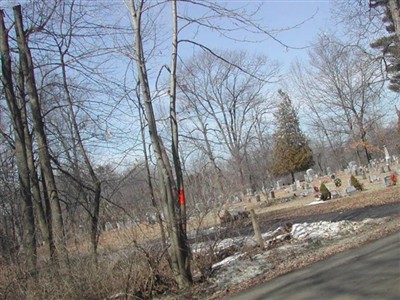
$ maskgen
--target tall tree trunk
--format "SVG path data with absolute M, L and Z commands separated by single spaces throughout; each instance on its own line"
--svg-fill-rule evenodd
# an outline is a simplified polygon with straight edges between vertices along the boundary
M 139 107 L 139 117 L 141 129 L 141 134 L 143 149 L 144 158 L 146 170 L 147 179 L 147 183 L 149 188 L 151 201 L 154 208 L 156 209 L 157 213 L 158 222 L 159 224 L 162 241 L 164 246 L 168 246 L 166 244 L 166 236 L 163 222 L 162 217 L 157 204 L 156 201 L 154 193 L 154 188 L 152 182 L 148 156 L 146 147 L 145 126 L 144 127 L 143 112 L 142 114 L 143 108 L 140 99 L 140 95 L 138 95 Z
M 182 167 L 179 152 L 179 139 L 177 119 L 176 108 L 176 82 L 177 78 L 176 74 L 177 66 L 178 42 L 178 28 L 177 5 L 177 0 L 171 0 L 172 12 L 172 40 L 171 63 L 170 67 L 171 71 L 170 76 L 170 119 L 172 142 L 172 153 L 175 170 L 176 180 L 177 185 L 179 206 L 178 205 L 179 217 L 178 229 L 179 231 L 179 246 L 181 253 L 178 258 L 178 262 L 181 272 L 179 273 L 190 274 L 190 250 L 187 241 L 187 230 L 186 226 L 187 222 L 186 217 L 186 203 L 184 187 Z M 191 275 L 190 278 L 182 278 L 183 280 L 182 286 L 188 285 L 187 284 L 186 280 L 191 281 Z
M 34 123 L 35 134 L 38 144 L 40 165 L 43 170 L 44 179 L 48 190 L 51 210 L 53 236 L 58 260 L 59 258 L 60 267 L 64 270 L 68 270 L 68 256 L 64 234 L 62 215 L 60 203 L 54 175 L 51 164 L 50 157 L 46 135 L 44 129 L 43 117 L 40 108 L 39 98 L 37 92 L 34 74 L 34 68 L 30 51 L 27 43 L 23 26 L 21 7 L 20 5 L 13 7 L 14 12 L 15 24 L 19 53 L 21 59 L 23 72 L 28 93 L 32 115 Z
M 30 188 L 29 170 L 26 152 L 24 130 L 21 113 L 14 91 L 14 87 L 12 79 L 11 59 L 8 41 L 8 36 L 4 21 L 4 14 L 2 10 L 0 10 L 0 46 L 2 71 L 1 80 L 3 84 L 7 103 L 11 116 L 15 139 L 15 146 L 17 169 L 18 167 L 19 188 L 22 200 L 23 236 L 23 249 L 26 257 L 27 269 L 31 272 L 35 271 L 37 266 L 35 228 L 33 207 Z
M 60 54 L 63 83 L 63 87 L 67 98 L 72 125 L 72 134 L 77 143 L 85 164 L 89 172 L 90 177 L 92 181 L 93 195 L 92 201 L 90 203 L 90 213 L 89 213 L 91 225 L 91 234 L 90 232 L 91 240 L 91 248 L 95 264 L 97 265 L 97 251 L 99 234 L 99 230 L 98 226 L 99 220 L 101 196 L 101 181 L 98 179 L 86 150 L 80 132 L 75 111 L 73 105 L 73 100 L 67 80 L 67 75 L 65 59 L 65 52 L 59 49 Z M 79 179 L 81 181 L 80 171 L 77 163 L 74 168 L 76 170 L 75 174 Z M 75 150 L 74 153 L 75 158 L 77 161 L 77 153 Z
M 166 150 L 158 133 L 152 102 L 148 80 L 147 71 L 143 49 L 141 30 L 141 19 L 144 2 L 141 1 L 136 5 L 134 0 L 131 0 L 131 14 L 135 37 L 135 44 L 136 60 L 140 85 L 142 88 L 142 96 L 144 100 L 144 106 L 148 122 L 148 128 L 150 137 L 157 163 L 157 166 L 160 178 L 160 191 L 163 209 L 166 220 L 166 225 L 168 237 L 171 245 L 168 250 L 170 264 L 177 283 L 180 288 L 185 288 L 191 284 L 192 279 L 188 262 L 190 261 L 185 232 L 182 227 L 181 221 L 182 219 L 178 217 L 180 210 L 178 206 L 178 193 L 172 170 Z
M 19 96 L 21 111 L 21 117 L 24 129 L 25 145 L 26 150 L 27 162 L 29 170 L 31 189 L 33 200 L 35 216 L 35 220 L 37 220 L 43 239 L 49 248 L 50 259 L 53 259 L 52 253 L 53 251 L 52 247 L 54 246 L 51 234 L 50 235 L 51 229 L 47 221 L 43 206 L 38 176 L 34 162 L 34 156 L 32 140 L 31 134 L 29 128 L 27 117 L 26 103 L 25 94 L 25 84 L 22 70 L 21 61 L 20 59 L 19 79 L 18 86 Z
M 94 262 L 96 266 L 98 265 L 97 256 L 97 252 L 99 236 L 99 215 L 100 211 L 101 189 L 101 185 L 100 181 L 98 181 L 95 187 L 95 191 L 92 204 L 91 219 L 91 239 L 92 251 Z
M 400 7 L 399 0 L 388 0 L 388 7 L 392 17 L 394 26 L 395 28 L 395 32 L 399 40 L 400 40 Z
M 178 45 L 177 36 L 178 32 L 177 27 L 177 11 L 176 0 L 171 0 L 172 10 L 172 51 L 171 55 L 170 76 L 170 87 L 169 91 L 170 95 L 170 120 L 172 143 L 172 154 L 175 170 L 176 180 L 178 192 L 181 198 L 179 202 L 180 224 L 182 228 L 184 233 L 186 234 L 186 205 L 184 195 L 184 190 L 183 177 L 180 159 L 179 154 L 179 141 L 177 120 L 176 107 L 176 80 L 177 58 Z
M 40 168 L 42 180 L 42 184 L 43 196 L 45 207 L 45 216 L 49 234 L 49 243 L 50 256 L 53 261 L 56 257 L 56 252 L 55 243 L 53 238 L 52 225 L 51 209 L 48 191 L 47 188 L 44 178 L 44 173 L 42 168 Z

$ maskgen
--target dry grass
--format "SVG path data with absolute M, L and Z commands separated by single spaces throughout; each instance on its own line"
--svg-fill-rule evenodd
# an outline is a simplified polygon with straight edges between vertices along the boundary
M 256 202 L 255 197 L 246 197 L 243 202 L 235 203 L 227 203 L 222 207 L 231 209 L 244 208 L 247 210 L 254 209 L 258 215 L 265 215 L 272 216 L 278 214 L 287 214 L 286 210 L 296 209 L 296 212 L 288 212 L 303 215 L 312 212 L 317 213 L 317 210 L 326 211 L 355 208 L 370 205 L 377 205 L 399 201 L 394 195 L 399 192 L 400 185 L 390 188 L 384 188 L 381 180 L 370 184 L 369 179 L 363 179 L 359 176 L 359 181 L 364 185 L 365 191 L 353 195 L 349 197 L 345 197 L 329 201 L 321 206 L 306 206 L 315 199 L 312 193 L 306 197 L 297 196 L 293 201 L 265 206 L 266 200 L 265 196 L 260 194 L 261 202 Z M 131 228 L 115 229 L 108 231 L 102 233 L 99 240 L 99 251 L 111 252 L 130 246 L 134 243 L 144 243 L 156 239 L 160 237 L 160 229 L 158 224 L 153 225 L 145 224 L 139 224 Z M 188 221 L 188 231 L 220 225 L 220 221 L 218 215 L 218 209 L 194 217 Z M 88 237 L 82 237 L 77 241 L 69 241 L 69 248 L 71 252 L 80 254 L 89 253 L 89 241 Z M 343 194 L 351 175 L 339 174 L 338 176 L 342 181 L 342 187 L 336 188 L 333 182 L 329 181 L 326 185 L 329 190 L 336 190 Z M 294 193 L 289 193 L 283 188 L 275 192 L 276 202 L 280 199 L 290 196 Z M 322 180 L 329 180 L 329 177 L 316 179 L 309 185 L 319 187 Z M 378 178 L 388 174 L 372 173 L 368 175 L 376 175 Z
M 69 240 L 68 244 L 71 260 L 72 280 L 66 280 L 66 276 L 47 262 L 42 260 L 41 264 L 42 268 L 34 281 L 24 273 L 24 265 L 10 262 L 10 260 L 0 259 L 0 299 L 21 299 L 28 298 L 28 290 L 31 299 L 105 299 L 113 295 L 120 295 L 114 299 L 132 299 L 136 297 L 143 299 L 151 298 L 153 292 L 164 292 L 174 287 L 164 254 L 150 248 L 145 247 L 146 242 L 159 238 L 160 234 L 159 224 L 152 225 L 140 224 L 132 228 L 103 232 L 99 241 L 99 251 L 100 255 L 98 267 L 94 266 L 93 261 L 89 254 L 89 239 L 85 236 Z M 261 196 L 261 202 L 256 202 L 254 198 L 248 198 L 239 203 L 224 205 L 224 208 L 233 209 L 237 208 L 254 209 L 259 216 L 268 220 L 279 219 L 285 219 L 295 216 L 317 215 L 329 212 L 342 211 L 371 206 L 400 202 L 400 185 L 386 189 L 381 182 L 370 183 L 366 180 L 361 180 L 365 187 L 365 191 L 346 197 L 328 201 L 320 205 L 306 206 L 313 200 L 313 194 L 306 197 L 297 197 L 293 201 L 265 206 L 266 199 Z M 202 215 L 197 215 L 189 221 L 188 226 L 189 230 L 214 226 L 219 224 L 219 219 L 216 211 L 211 211 Z M 204 258 L 196 257 L 193 264 L 203 276 L 207 276 L 207 269 L 217 258 L 210 256 Z M 283 189 L 276 192 L 277 202 L 290 194 Z M 46 248 L 40 248 L 39 257 L 47 257 Z M 346 186 L 349 176 L 341 175 L 343 186 Z M 281 273 L 295 267 L 287 266 L 279 269 Z M 319 187 L 319 179 L 310 184 Z M 333 183 L 329 182 L 327 188 L 334 189 Z M 322 253 L 320 259 L 327 255 Z M 299 265 L 307 264 L 300 261 Z M 363 238 L 368 241 L 368 236 Z

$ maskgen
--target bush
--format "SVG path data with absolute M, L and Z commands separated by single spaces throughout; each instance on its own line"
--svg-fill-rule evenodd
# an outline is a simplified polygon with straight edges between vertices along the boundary
M 356 179 L 354 175 L 351 175 L 350 179 L 351 185 L 355 187 L 356 189 L 357 190 L 362 191 L 363 189 L 362 185 L 360 183 L 357 178 Z
M 320 199 L 324 201 L 327 200 L 331 199 L 331 193 L 325 185 L 324 183 L 321 183 L 320 188 L 320 195 L 321 193 Z

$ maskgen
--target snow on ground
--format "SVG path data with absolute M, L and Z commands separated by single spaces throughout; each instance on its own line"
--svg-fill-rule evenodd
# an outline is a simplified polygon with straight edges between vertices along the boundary
M 222 288 L 242 283 L 259 275 L 264 273 L 273 268 L 273 260 L 271 256 L 279 255 L 280 259 L 284 260 L 292 254 L 300 251 L 314 241 L 318 240 L 339 238 L 343 235 L 357 232 L 363 226 L 369 224 L 377 224 L 384 221 L 381 219 L 366 219 L 360 222 L 347 221 L 331 222 L 323 221 L 312 223 L 293 224 L 290 232 L 285 233 L 285 229 L 281 227 L 271 232 L 267 232 L 262 235 L 267 247 L 274 241 L 281 242 L 278 247 L 253 255 L 249 253 L 239 251 L 215 264 L 212 267 L 214 274 L 210 279 L 213 283 Z M 255 238 L 248 236 L 231 238 L 220 241 L 215 248 L 217 252 L 233 246 L 237 249 L 246 245 L 256 245 Z M 207 243 L 193 245 L 193 249 L 198 252 L 203 250 L 207 247 Z M 284 238 L 290 234 L 290 243 L 284 242 Z
M 346 234 L 354 231 L 358 229 L 362 224 L 359 222 L 342 221 L 338 222 L 334 222 L 320 221 L 322 222 L 310 223 L 294 224 L 292 227 L 291 234 L 292 238 L 299 240 L 311 239 L 334 238 L 338 235 L 342 234 Z
M 315 200 L 311 202 L 308 204 L 306 205 L 313 205 L 326 203 L 327 202 L 319 199 L 318 199 L 316 200 Z

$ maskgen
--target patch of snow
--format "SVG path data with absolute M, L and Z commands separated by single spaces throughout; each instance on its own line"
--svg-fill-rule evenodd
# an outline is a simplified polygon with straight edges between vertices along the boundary
M 238 253 L 232 256 L 227 257 L 221 261 L 212 265 L 212 269 L 225 265 L 229 264 L 234 261 L 236 260 L 245 254 L 246 253 Z
M 370 224 L 382 223 L 384 219 L 367 219 L 360 222 L 347 221 L 331 222 L 323 221 L 311 223 L 299 223 L 293 224 L 291 231 L 292 239 L 292 243 L 285 243 L 276 248 L 260 252 L 250 258 L 247 254 L 238 252 L 211 266 L 215 271 L 214 276 L 208 279 L 221 289 L 234 285 L 240 284 L 257 276 L 268 272 L 274 266 L 273 257 L 278 255 L 281 260 L 288 260 L 292 256 L 308 246 L 310 241 L 314 239 L 330 239 L 342 237 L 345 234 L 356 232 L 360 227 Z M 220 242 L 220 250 L 234 245 L 234 246 L 257 244 L 254 238 L 248 237 L 232 238 L 226 239 Z M 262 235 L 264 239 L 270 239 L 277 238 L 286 231 L 281 227 L 273 231 L 267 232 Z
M 249 247 L 257 246 L 258 244 L 255 238 L 254 237 L 250 237 L 246 239 L 245 238 L 243 245 Z
M 234 246 L 240 246 L 242 245 L 244 240 L 247 237 L 240 236 L 242 237 L 229 238 L 225 239 L 218 243 L 218 244 L 216 247 L 216 249 L 220 251 L 231 247 Z
M 302 240 L 307 239 L 335 238 L 339 233 L 344 232 L 349 232 L 357 230 L 360 226 L 359 222 L 342 221 L 338 222 L 333 222 L 322 221 L 314 223 L 293 224 L 291 234 L 294 239 Z
M 325 203 L 325 201 L 317 199 L 318 200 L 313 201 L 306 205 L 315 205 Z

